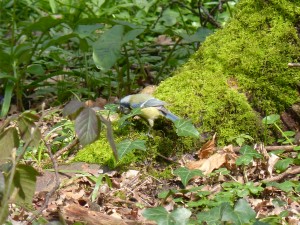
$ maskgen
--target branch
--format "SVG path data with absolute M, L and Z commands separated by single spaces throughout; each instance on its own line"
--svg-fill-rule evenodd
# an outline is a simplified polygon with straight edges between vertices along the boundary
M 44 141 L 44 143 L 47 149 L 47 151 L 49 155 L 53 165 L 55 174 L 55 186 L 46 194 L 45 201 L 41 208 L 37 211 L 35 212 L 33 216 L 32 216 L 27 220 L 29 225 L 30 224 L 31 224 L 33 220 L 37 218 L 42 212 L 44 210 L 47 208 L 49 201 L 50 198 L 59 187 L 60 186 L 60 182 L 58 172 L 58 168 L 57 163 L 51 151 L 51 147 Z

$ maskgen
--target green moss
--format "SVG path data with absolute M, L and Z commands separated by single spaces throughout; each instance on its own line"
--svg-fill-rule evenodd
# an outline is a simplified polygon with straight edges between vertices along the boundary
M 300 41 L 294 23 L 300 19 L 300 7 L 291 1 L 240 0 L 234 17 L 224 29 L 219 30 L 207 39 L 196 54 L 192 58 L 175 76 L 161 83 L 155 95 L 172 104 L 168 107 L 180 116 L 191 118 L 198 127 L 201 133 L 218 132 L 219 144 L 228 143 L 231 137 L 244 133 L 256 138 L 260 137 L 260 119 L 255 111 L 265 114 L 279 113 L 295 102 L 298 98 L 296 85 L 300 77 L 300 70 L 288 69 L 286 64 L 300 60 Z

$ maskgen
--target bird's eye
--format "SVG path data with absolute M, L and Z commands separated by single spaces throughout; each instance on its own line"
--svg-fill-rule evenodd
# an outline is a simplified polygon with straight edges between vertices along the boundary
M 130 113 L 130 109 L 121 105 L 119 107 L 119 111 L 124 114 L 129 114 Z

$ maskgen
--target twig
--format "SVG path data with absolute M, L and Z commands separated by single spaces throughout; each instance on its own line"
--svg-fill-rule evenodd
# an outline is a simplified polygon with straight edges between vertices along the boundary
M 78 138 L 76 138 L 72 141 L 74 142 L 69 143 L 68 145 L 61 149 L 53 155 L 53 158 L 56 159 L 61 155 L 72 148 L 79 143 L 79 142 Z
M 288 63 L 288 66 L 291 67 L 300 67 L 300 63 Z
M 255 185 L 260 185 L 258 184 L 264 183 L 276 181 L 279 181 L 285 178 L 290 175 L 292 175 L 299 174 L 300 172 L 300 168 L 299 166 L 295 166 L 293 167 L 288 169 L 284 172 L 276 176 L 266 179 L 259 181 L 261 182 L 256 182 Z
M 280 150 L 284 150 L 286 152 L 290 152 L 295 150 L 293 149 L 297 146 L 295 145 L 288 145 L 284 146 L 265 146 L 264 148 L 268 151 Z M 233 147 L 233 151 L 236 152 L 240 152 L 238 151 L 242 148 L 240 147 Z M 225 147 L 218 147 L 217 150 L 221 150 Z
M 41 208 L 32 216 L 27 220 L 29 224 L 41 214 L 43 210 L 47 208 L 50 198 L 59 187 L 60 185 L 60 181 L 58 173 L 58 166 L 56 161 L 51 151 L 51 147 L 44 141 L 44 143 L 47 149 L 47 151 L 49 155 L 53 165 L 55 174 L 55 186 L 46 194 L 45 201 Z

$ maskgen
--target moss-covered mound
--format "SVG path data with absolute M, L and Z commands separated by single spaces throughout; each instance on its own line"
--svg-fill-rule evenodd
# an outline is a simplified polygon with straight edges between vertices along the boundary
M 232 138 L 241 134 L 247 134 L 257 138 L 259 134 L 259 118 L 256 111 L 264 115 L 281 112 L 298 100 L 296 84 L 300 79 L 300 70 L 288 68 L 288 63 L 300 61 L 300 41 L 296 26 L 300 27 L 300 5 L 296 1 L 280 0 L 241 0 L 236 9 L 235 15 L 225 28 L 208 37 L 197 53 L 175 76 L 167 80 L 160 85 L 155 95 L 159 98 L 171 103 L 169 108 L 179 115 L 190 117 L 198 125 L 201 132 L 217 132 L 220 143 L 226 143 Z

